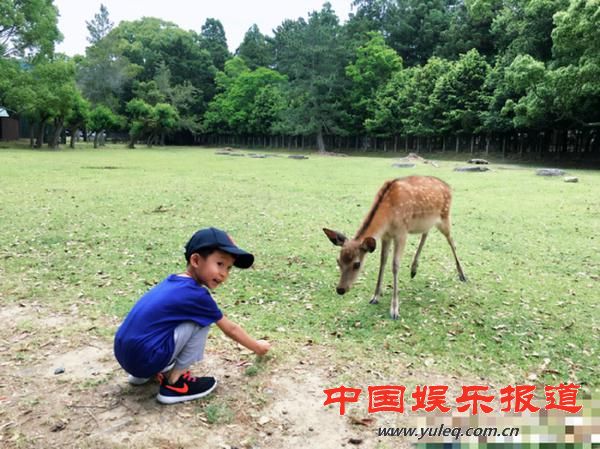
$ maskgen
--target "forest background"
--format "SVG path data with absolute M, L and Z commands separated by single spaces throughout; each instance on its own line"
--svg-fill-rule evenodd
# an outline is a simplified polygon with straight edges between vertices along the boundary
M 53 51 L 61 36 L 57 23 L 58 11 L 51 0 L 1 1 L 0 28 L 0 105 L 21 121 L 21 133 L 30 137 L 30 146 L 57 148 L 70 134 L 73 147 L 78 136 L 94 137 L 96 146 L 105 138 L 134 144 L 209 144 L 379 151 L 474 151 L 592 163 L 599 160 L 600 92 L 600 6 L 599 0 L 354 0 L 354 11 L 343 24 L 328 2 L 305 18 L 284 21 L 268 36 L 253 25 L 233 55 L 228 49 L 225 32 L 218 18 L 208 18 L 199 31 L 187 30 L 155 17 L 113 24 L 106 6 L 87 22 L 89 44 L 84 55 L 70 57 Z

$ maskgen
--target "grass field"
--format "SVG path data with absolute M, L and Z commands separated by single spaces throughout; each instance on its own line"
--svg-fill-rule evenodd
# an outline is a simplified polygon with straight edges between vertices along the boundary
M 0 148 L 0 300 L 4 308 L 34 301 L 50 310 L 65 313 L 75 308 L 98 324 L 88 331 L 110 342 L 117 323 L 141 294 L 168 274 L 184 270 L 182 247 L 196 228 L 213 225 L 228 230 L 240 246 L 256 254 L 254 269 L 236 271 L 214 295 L 226 314 L 258 337 L 267 337 L 282 354 L 309 345 L 332 348 L 336 361 L 354 362 L 357 370 L 372 369 L 393 374 L 396 363 L 464 376 L 483 376 L 496 382 L 553 384 L 573 380 L 588 394 L 600 387 L 600 312 L 597 301 L 600 284 L 600 172 L 570 170 L 581 182 L 569 185 L 561 179 L 535 176 L 534 167 L 494 165 L 488 173 L 454 173 L 457 162 L 438 160 L 439 167 L 420 164 L 413 169 L 393 168 L 394 157 L 327 157 L 311 154 L 303 161 L 283 156 L 260 159 L 216 155 L 214 149 L 180 148 L 37 151 Z M 389 317 L 391 271 L 386 272 L 384 294 L 379 305 L 369 305 L 378 266 L 379 253 L 368 256 L 360 281 L 344 297 L 336 295 L 338 249 L 332 246 L 320 229 L 326 226 L 353 236 L 380 185 L 387 179 L 412 174 L 435 175 L 453 186 L 453 234 L 468 283 L 458 282 L 451 253 L 441 233 L 432 233 L 424 249 L 417 277 L 410 281 L 409 265 L 419 237 L 410 237 L 400 275 L 400 318 L 393 322 Z M 65 327 L 60 337 L 69 339 L 70 331 Z

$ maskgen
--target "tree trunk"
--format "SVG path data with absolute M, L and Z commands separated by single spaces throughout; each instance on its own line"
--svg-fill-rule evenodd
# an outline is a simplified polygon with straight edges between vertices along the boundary
M 56 118 L 53 123 L 54 127 L 53 133 L 48 142 L 48 147 L 54 149 L 59 148 L 60 138 L 63 129 L 64 119 L 60 118 Z
M 38 134 L 36 139 L 35 148 L 41 148 L 44 142 L 45 125 L 45 121 L 41 121 L 38 130 Z
M 70 130 L 71 137 L 70 142 L 70 148 L 73 149 L 75 148 L 75 144 L 76 134 L 78 132 L 78 128 L 76 127 L 71 127 Z
M 100 132 L 96 132 L 94 136 L 93 147 L 95 149 L 97 149 L 98 148 Z M 133 148 L 133 146 L 130 146 L 130 148 Z
M 131 149 L 135 149 L 135 143 L 137 139 L 137 136 L 133 135 L 130 135 L 130 139 L 128 144 L 128 148 Z
M 322 129 L 319 129 L 317 133 L 317 143 L 318 151 L 321 153 L 325 152 L 325 146 L 323 136 Z

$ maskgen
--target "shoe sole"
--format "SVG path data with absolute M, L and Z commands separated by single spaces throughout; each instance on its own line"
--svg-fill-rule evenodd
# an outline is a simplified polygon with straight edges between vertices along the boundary
M 198 399 L 206 396 L 210 394 L 217 386 L 218 382 L 217 383 L 216 379 L 214 385 L 208 390 L 204 392 L 193 395 L 171 396 L 164 396 L 159 393 L 156 397 L 157 401 L 163 404 L 173 404 Z
M 137 386 L 144 385 L 149 382 L 152 378 L 139 378 L 132 375 L 129 375 L 128 379 L 128 383 L 131 385 Z M 164 368 L 161 372 L 161 373 L 165 373 L 169 371 L 174 367 L 175 363 L 171 363 L 171 364 Z
M 138 386 L 143 385 L 149 382 L 150 380 L 150 378 L 138 378 L 130 375 L 128 378 L 128 383 L 131 385 Z

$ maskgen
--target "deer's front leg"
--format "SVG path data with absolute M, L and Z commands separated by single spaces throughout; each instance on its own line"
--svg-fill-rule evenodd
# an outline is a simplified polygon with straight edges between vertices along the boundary
M 375 291 L 370 301 L 370 304 L 378 304 L 378 299 L 381 294 L 381 286 L 383 278 L 384 271 L 388 256 L 389 253 L 390 243 L 392 241 L 388 240 L 382 240 L 381 252 L 379 272 L 376 286 Z
M 393 320 L 398 319 L 398 294 L 397 281 L 400 262 L 404 249 L 406 241 L 406 235 L 397 237 L 395 241 L 394 250 L 394 255 L 392 267 L 393 279 L 393 294 L 390 309 L 390 315 Z

